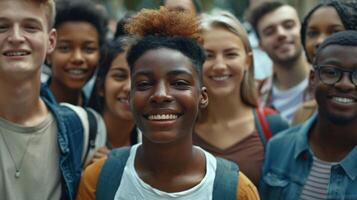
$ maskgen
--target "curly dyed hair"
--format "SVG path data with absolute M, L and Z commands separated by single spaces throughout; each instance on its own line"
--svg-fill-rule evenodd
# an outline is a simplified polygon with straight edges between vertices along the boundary
M 200 83 L 202 83 L 202 67 L 205 60 L 205 55 L 204 51 L 199 44 L 202 41 L 199 33 L 199 21 L 194 15 L 184 12 L 171 11 L 163 7 L 158 10 L 154 10 L 144 9 L 131 19 L 126 26 L 126 29 L 129 34 L 133 34 L 142 38 L 134 45 L 130 49 L 127 55 L 127 60 L 132 72 L 134 64 L 139 57 L 149 50 L 163 48 L 167 48 L 179 51 L 191 60 L 194 65 L 196 71 L 199 75 L 200 79 Z
M 335 9 L 343 24 L 346 30 L 357 30 L 357 3 L 355 2 L 342 2 L 335 0 L 326 2 L 317 5 L 312 9 L 308 12 L 303 21 L 302 24 L 300 34 L 301 32 L 301 41 L 307 58 L 310 63 L 312 62 L 307 54 L 305 43 L 306 43 L 306 33 L 308 25 L 312 15 L 319 9 L 323 7 L 331 7 Z

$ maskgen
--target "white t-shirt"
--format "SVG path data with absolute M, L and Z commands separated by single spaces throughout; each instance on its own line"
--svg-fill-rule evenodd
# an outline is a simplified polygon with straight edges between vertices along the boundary
M 272 91 L 272 103 L 275 108 L 279 111 L 282 117 L 286 119 L 290 124 L 293 119 L 294 115 L 294 114 L 304 101 L 304 92 L 308 86 L 308 79 L 306 79 L 294 87 L 288 90 L 284 90 L 284 91 L 278 89 L 277 87 L 273 86 Z
M 115 195 L 115 200 L 156 200 L 168 200 L 172 199 L 179 200 L 186 200 L 190 199 L 195 200 L 212 200 L 213 185 L 215 177 L 216 165 L 216 158 L 209 153 L 200 148 L 196 146 L 195 147 L 204 152 L 206 159 L 206 173 L 204 177 L 201 182 L 197 185 L 187 190 L 179 192 L 169 193 L 156 189 L 152 187 L 139 178 L 134 167 L 134 162 L 137 149 L 141 144 L 137 144 L 132 147 L 130 151 L 130 155 L 127 161 L 123 174 L 122 178 L 121 183 Z

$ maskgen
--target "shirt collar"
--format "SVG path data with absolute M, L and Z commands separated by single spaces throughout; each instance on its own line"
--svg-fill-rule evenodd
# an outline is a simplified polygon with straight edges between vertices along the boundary
M 357 154 L 357 146 L 355 146 L 352 150 L 352 151 L 348 153 L 346 157 L 341 161 L 339 163 L 342 167 L 346 173 L 349 177 L 350 179 L 354 180 L 356 178 L 357 174 L 357 160 L 356 162 Z
M 297 134 L 296 141 L 294 157 L 296 159 L 303 153 L 307 151 L 311 152 L 310 151 L 308 140 L 308 135 L 311 128 L 315 123 L 317 119 L 317 112 L 315 112 L 306 122 L 300 125 L 300 127 L 296 130 L 298 131 L 292 134 Z

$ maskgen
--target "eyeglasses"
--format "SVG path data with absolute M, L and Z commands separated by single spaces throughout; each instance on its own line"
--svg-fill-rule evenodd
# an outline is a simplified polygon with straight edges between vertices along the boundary
M 338 68 L 334 66 L 328 65 L 316 65 L 313 67 L 317 70 L 319 78 L 323 83 L 329 85 L 333 85 L 341 80 L 344 74 L 344 73 L 348 73 L 350 80 L 356 87 L 357 85 L 357 69 L 353 70 L 345 70 Z

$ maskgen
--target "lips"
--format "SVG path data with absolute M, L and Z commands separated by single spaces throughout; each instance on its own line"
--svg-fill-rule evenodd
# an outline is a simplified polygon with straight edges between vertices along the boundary
M 169 111 L 154 111 L 147 114 L 143 116 L 150 121 L 169 121 L 178 119 L 182 114 L 180 114 L 171 110 Z
M 228 75 L 222 75 L 218 76 L 211 76 L 211 79 L 215 81 L 224 81 L 230 78 L 230 76 Z
M 153 115 L 148 115 L 147 118 L 149 120 L 154 121 L 152 120 L 157 121 L 173 120 L 174 120 L 178 118 L 179 116 L 180 115 L 172 114 L 157 114 Z
M 14 50 L 10 51 L 6 51 L 2 54 L 5 56 L 11 57 L 20 56 L 25 56 L 30 54 L 30 52 L 25 50 Z
M 344 97 L 343 97 L 336 96 L 332 97 L 332 100 L 335 102 L 342 104 L 351 104 L 356 103 L 356 100 L 352 98 Z

